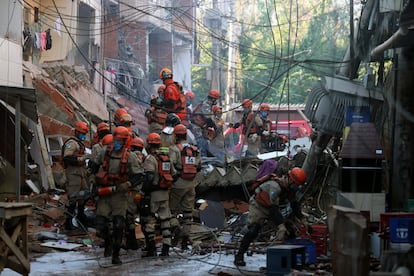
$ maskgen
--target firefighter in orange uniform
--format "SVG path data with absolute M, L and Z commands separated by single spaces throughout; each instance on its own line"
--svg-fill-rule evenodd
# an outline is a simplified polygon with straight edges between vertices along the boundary
M 259 168 L 256 179 L 255 190 L 249 201 L 248 226 L 249 231 L 243 237 L 238 251 L 233 262 L 237 266 L 245 266 L 244 254 L 248 249 L 250 244 L 257 236 L 261 227 L 268 221 L 274 224 L 277 228 L 277 240 L 284 240 L 289 234 L 285 226 L 285 221 L 280 211 L 279 207 L 282 202 L 283 195 L 289 194 L 293 190 L 299 186 L 304 184 L 306 180 L 306 175 L 302 168 L 295 167 L 288 172 L 288 176 L 278 177 L 274 174 L 278 164 L 274 159 L 268 159 L 263 162 Z M 291 206 L 295 214 L 298 212 L 299 204 L 295 203 L 292 197 Z
M 177 114 L 180 120 L 185 120 L 186 116 L 186 109 L 185 102 L 186 102 L 184 93 L 182 90 L 182 86 L 173 80 L 173 75 L 171 70 L 167 68 L 163 68 L 160 72 L 160 78 L 165 86 L 164 93 L 163 105 L 168 113 L 173 113 Z
M 170 191 L 169 204 L 172 215 L 171 224 L 172 228 L 176 229 L 174 237 L 175 242 L 177 242 L 178 238 L 181 238 L 181 246 L 183 250 L 188 249 L 187 245 L 191 243 L 189 234 L 191 229 L 192 215 L 195 199 L 195 178 L 198 172 L 201 168 L 201 158 L 197 147 L 187 142 L 187 129 L 183 124 L 179 124 L 173 128 L 176 139 L 176 143 L 170 147 L 169 155 L 172 162 L 179 175 L 178 179 L 174 182 Z M 175 215 L 178 215 L 178 211 L 183 211 L 183 219 L 182 232 L 179 223 Z
M 62 159 L 65 170 L 66 180 L 65 189 L 68 195 L 67 212 L 66 216 L 65 229 L 68 230 L 74 230 L 75 228 L 72 222 L 72 218 L 75 217 L 77 207 L 77 217 L 81 223 L 86 223 L 86 217 L 84 213 L 84 206 L 85 202 L 76 199 L 77 194 L 82 190 L 86 190 L 87 186 L 86 171 L 85 161 L 87 157 L 85 153 L 85 146 L 83 142 L 86 140 L 89 127 L 87 123 L 81 121 L 75 122 L 75 135 L 66 140 L 62 147 Z
M 126 143 L 130 136 L 130 131 L 125 127 L 119 126 L 114 129 L 113 136 L 113 143 L 103 148 L 93 162 L 91 172 L 96 175 L 96 191 L 99 197 L 97 205 L 96 218 L 96 223 L 97 235 L 105 240 L 105 247 L 104 256 L 108 257 L 112 255 L 112 264 L 118 265 L 122 263 L 119 257 L 119 254 L 125 227 L 125 219 L 127 208 L 127 196 L 130 186 L 136 186 L 140 177 L 141 171 L 139 165 L 138 157 L 127 148 Z M 109 229 L 109 225 L 112 220 L 112 234 Z
M 146 242 L 147 254 L 142 257 L 156 256 L 155 235 L 155 227 L 158 219 L 163 240 L 161 256 L 168 256 L 171 242 L 170 219 L 171 215 L 169 207 L 169 191 L 176 175 L 176 171 L 169 158 L 168 152 L 168 148 L 161 148 L 161 138 L 159 134 L 155 133 L 150 133 L 147 137 L 147 150 L 148 154 L 144 161 L 145 179 L 142 190 L 145 194 L 142 205 L 141 211 L 145 221 L 144 231 Z

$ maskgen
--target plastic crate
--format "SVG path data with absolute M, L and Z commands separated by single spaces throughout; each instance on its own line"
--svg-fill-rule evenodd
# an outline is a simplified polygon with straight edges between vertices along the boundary
M 315 264 L 316 262 L 316 246 L 315 242 L 309 239 L 299 238 L 295 238 L 297 239 L 290 239 L 285 241 L 284 243 L 287 244 L 296 245 L 300 245 L 305 246 L 306 250 L 305 261 L 306 264 Z
M 386 212 L 388 213 L 384 213 L 380 214 L 380 227 L 379 231 L 381 232 L 381 238 L 386 239 L 384 240 L 389 240 L 390 220 L 392 218 L 414 218 L 414 212 Z
M 414 244 L 414 218 L 390 218 L 390 241 L 394 243 L 409 243 Z
M 314 243 L 315 241 L 316 251 L 316 256 L 318 257 L 322 255 L 327 255 L 328 229 L 327 225 L 321 224 L 316 224 L 311 226 L 312 228 L 312 232 L 310 236 L 310 238 Z

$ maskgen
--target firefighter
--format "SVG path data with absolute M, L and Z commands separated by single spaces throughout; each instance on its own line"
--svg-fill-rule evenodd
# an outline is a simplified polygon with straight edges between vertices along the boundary
M 222 118 L 222 107 L 217 105 L 216 105 L 212 107 L 213 117 L 214 122 L 216 127 L 215 132 L 214 138 L 211 140 L 210 147 L 210 152 L 222 163 L 226 162 L 225 161 L 225 141 L 223 131 L 224 124 L 224 120 Z
M 89 127 L 87 123 L 79 121 L 75 123 L 74 136 L 67 139 L 62 147 L 62 155 L 63 165 L 65 169 L 66 180 L 65 187 L 64 187 L 68 195 L 68 200 L 66 208 L 66 213 L 65 230 L 76 230 L 72 222 L 72 218 L 75 217 L 77 207 L 77 218 L 82 223 L 86 223 L 86 217 L 84 213 L 84 200 L 76 198 L 81 190 L 85 190 L 87 187 L 86 170 L 85 161 L 88 157 L 85 153 L 85 147 L 84 142 L 89 131 Z
M 94 135 L 92 141 L 92 145 L 94 145 L 100 142 L 104 136 L 111 133 L 109 124 L 103 121 L 97 125 L 97 131 Z
M 165 86 L 164 92 L 163 105 L 168 113 L 175 113 L 181 120 L 185 120 L 186 116 L 186 112 L 185 99 L 184 93 L 182 90 L 182 85 L 173 80 L 173 75 L 171 70 L 167 68 L 163 68 L 160 72 L 159 76 Z
M 145 222 L 144 231 L 146 242 L 147 253 L 142 257 L 156 256 L 155 235 L 155 227 L 158 219 L 163 240 L 161 256 L 168 256 L 171 242 L 170 219 L 171 215 L 169 207 L 169 190 L 176 174 L 176 171 L 169 158 L 168 153 L 161 151 L 161 138 L 159 134 L 155 133 L 150 133 L 147 137 L 147 150 L 148 154 L 144 161 L 145 179 L 143 186 L 143 191 L 145 195 L 143 204 L 144 208 L 142 210 Z
M 169 204 L 172 215 L 171 225 L 174 230 L 174 242 L 175 244 L 180 237 L 182 250 L 188 249 L 188 244 L 192 244 L 189 237 L 192 219 L 192 214 L 195 201 L 195 180 L 197 172 L 201 170 L 201 159 L 197 147 L 187 142 L 187 129 L 183 124 L 179 124 L 173 128 L 176 139 L 176 144 L 170 147 L 169 156 L 179 176 L 177 180 L 174 182 L 170 191 Z M 183 222 L 182 231 L 177 219 L 178 211 L 182 211 L 183 215 L 182 222 Z
M 213 118 L 212 107 L 217 104 L 217 102 L 220 97 L 220 93 L 218 90 L 212 89 L 208 94 L 206 99 L 200 103 L 194 108 L 191 119 L 192 127 L 191 131 L 192 131 L 194 135 L 199 149 L 202 156 L 208 156 L 209 152 L 209 147 L 210 141 L 214 136 L 216 127 Z
M 283 176 L 279 178 L 274 174 L 278 164 L 274 159 L 267 159 L 260 166 L 257 174 L 254 193 L 249 201 L 248 226 L 248 231 L 243 237 L 238 251 L 233 262 L 237 266 L 245 266 L 244 254 L 248 249 L 250 244 L 257 236 L 261 227 L 268 221 L 274 224 L 277 228 L 277 240 L 284 240 L 289 233 L 286 228 L 284 219 L 279 209 L 280 202 L 283 195 L 288 193 L 306 182 L 306 175 L 303 169 L 296 167 L 290 170 L 287 176 Z M 292 204 L 292 209 L 300 204 Z
M 118 265 L 122 263 L 119 256 L 125 225 L 125 218 L 127 210 L 127 194 L 131 185 L 136 186 L 141 176 L 142 171 L 139 165 L 138 157 L 129 150 L 126 145 L 127 141 L 130 137 L 130 131 L 125 127 L 119 126 L 114 129 L 113 136 L 113 143 L 104 147 L 93 161 L 91 172 L 96 175 L 96 185 L 98 197 L 96 216 L 96 223 L 97 235 L 104 239 L 105 245 L 104 257 L 108 257 L 112 255 L 112 264 Z M 110 222 L 112 222 L 112 233 L 110 232 L 109 227 Z
M 174 127 L 179 124 L 181 123 L 180 119 L 176 114 L 172 113 L 171 113 L 167 115 L 165 126 L 160 135 L 162 143 L 162 147 L 167 147 L 167 148 L 173 145 L 174 145 L 175 141 L 174 134 Z
M 260 151 L 261 143 L 260 136 L 262 135 L 263 127 L 263 122 L 256 114 L 252 109 L 253 103 L 251 99 L 245 99 L 242 101 L 243 115 L 241 123 L 242 127 L 242 132 L 245 136 L 247 140 L 248 148 L 247 146 L 246 157 L 257 156 Z M 239 126 L 236 124 L 236 128 Z
M 147 119 L 148 124 L 150 133 L 154 132 L 160 134 L 165 125 L 166 119 L 168 114 L 163 107 L 163 102 L 165 86 L 164 85 L 160 85 L 158 89 L 158 97 L 153 96 L 153 97 L 150 102 L 150 107 L 146 110 L 145 115 Z
M 131 138 L 140 136 L 132 129 L 132 125 L 135 125 L 135 121 L 133 120 L 131 115 L 123 108 L 118 108 L 114 113 L 114 117 L 113 122 L 115 126 L 122 126 L 126 127 L 129 131 L 131 135 Z
M 183 121 L 182 119 L 182 124 L 184 124 L 187 128 L 188 129 L 191 122 L 191 116 L 193 108 L 192 104 L 195 98 L 195 94 L 191 91 L 186 91 L 184 95 L 185 95 L 186 103 L 186 117 Z
M 125 248 L 127 249 L 138 250 L 138 243 L 136 237 L 135 228 L 135 221 L 138 212 L 137 207 L 140 201 L 143 196 L 142 189 L 143 182 L 145 177 L 143 163 L 145 155 L 143 154 L 144 142 L 140 137 L 136 137 L 131 140 L 130 147 L 132 153 L 136 155 L 138 159 L 139 173 L 140 177 L 135 186 L 130 186 L 128 194 L 128 206 L 126 216 L 126 241 Z
M 268 118 L 268 116 L 270 109 L 270 105 L 266 103 L 262 103 L 259 108 L 260 116 L 261 121 L 262 119 L 262 124 L 263 126 L 261 135 L 260 139 L 261 143 L 261 147 L 260 152 L 263 153 L 268 152 L 274 150 L 268 146 L 271 145 L 272 136 L 271 133 L 271 122 Z M 276 137 L 276 133 L 274 136 Z

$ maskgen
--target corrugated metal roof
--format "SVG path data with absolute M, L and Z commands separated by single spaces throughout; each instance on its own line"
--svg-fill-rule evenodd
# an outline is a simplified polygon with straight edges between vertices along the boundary
M 38 116 L 37 111 L 35 90 L 30 88 L 18 87 L 0 86 L 0 99 L 12 107 L 15 108 L 18 100 L 20 99 L 20 103 L 21 113 L 33 120 L 35 122 L 37 122 Z
M 343 145 L 342 151 L 339 156 L 343 158 L 349 158 L 372 159 L 383 159 L 383 151 L 379 139 L 377 132 L 373 123 L 353 123 L 350 128 L 350 131 Z

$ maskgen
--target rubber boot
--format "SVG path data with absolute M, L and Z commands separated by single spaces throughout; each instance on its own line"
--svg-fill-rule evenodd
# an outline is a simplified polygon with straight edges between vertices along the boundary
M 146 247 L 147 247 L 146 254 L 141 256 L 143 257 L 142 258 L 148 257 L 152 257 L 157 256 L 156 251 L 155 240 L 149 240 Z
M 162 249 L 162 250 L 159 256 L 169 256 L 169 250 L 170 246 L 166 244 L 163 244 Z
M 110 239 L 109 237 L 105 240 L 104 244 L 105 248 L 104 249 L 104 257 L 110 257 L 112 254 L 112 244 Z
M 244 254 L 248 249 L 251 242 L 257 237 L 260 226 L 259 224 L 253 224 L 243 238 L 241 242 L 240 247 L 236 255 L 235 254 L 234 264 L 237 266 L 246 266 L 246 262 L 244 260 Z
M 125 220 L 122 216 L 115 216 L 113 219 L 113 227 L 112 240 L 113 244 L 112 249 L 112 264 L 117 265 L 123 264 L 119 257 L 124 230 L 124 226 Z
M 184 251 L 189 250 L 188 244 L 189 246 L 191 243 L 189 237 L 185 236 L 184 236 L 181 242 L 181 249 Z
M 126 243 L 126 247 L 127 249 L 136 250 L 138 249 L 138 242 L 136 238 L 135 231 L 135 229 L 129 229 L 127 234 Z
M 237 266 L 246 266 L 246 262 L 244 260 L 244 254 L 239 252 L 235 255 L 234 265 L 235 264 Z

